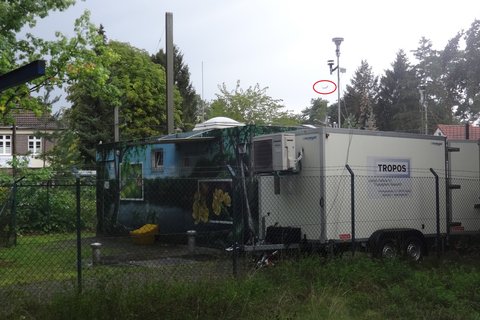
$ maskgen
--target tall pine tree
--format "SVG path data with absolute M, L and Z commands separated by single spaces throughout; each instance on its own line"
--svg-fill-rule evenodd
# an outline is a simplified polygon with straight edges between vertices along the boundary
M 374 75 L 371 68 L 366 60 L 362 60 L 360 66 L 356 71 L 351 81 L 351 85 L 347 85 L 345 97 L 344 97 L 347 110 L 349 110 L 357 125 L 357 127 L 372 130 L 376 130 L 376 121 L 374 111 L 374 106 L 376 102 L 376 95 L 378 79 Z
M 427 124 L 428 132 L 432 132 L 438 123 L 451 123 L 451 112 L 445 112 L 445 90 L 441 80 L 442 72 L 443 72 L 441 63 L 440 52 L 433 49 L 431 41 L 424 37 L 419 40 L 419 45 L 417 49 L 413 51 L 414 55 L 417 60 L 417 64 L 414 67 L 417 78 L 424 90 L 424 102 L 428 116 Z M 425 120 L 422 116 L 422 127 L 425 127 Z
M 415 71 L 410 65 L 404 51 L 400 50 L 397 54 L 396 58 L 392 65 L 392 69 L 386 71 L 384 76 L 380 80 L 378 103 L 376 107 L 377 121 L 377 125 L 380 130 L 388 131 L 421 132 L 421 124 L 422 114 L 419 101 L 419 93 L 418 88 L 420 83 L 416 77 Z
M 475 20 L 466 32 L 465 39 L 466 44 L 465 51 L 465 73 L 466 77 L 465 88 L 465 100 L 459 109 L 461 118 L 467 121 L 474 122 L 480 118 L 480 20 Z
M 445 115 L 448 116 L 447 123 L 454 123 L 462 113 L 461 108 L 464 93 L 465 75 L 464 51 L 459 49 L 459 44 L 463 35 L 462 31 L 450 39 L 444 49 L 440 54 L 440 60 L 442 72 L 441 77 L 441 81 L 444 91 L 444 95 L 443 106 Z M 456 108 L 455 117 L 453 111 Z

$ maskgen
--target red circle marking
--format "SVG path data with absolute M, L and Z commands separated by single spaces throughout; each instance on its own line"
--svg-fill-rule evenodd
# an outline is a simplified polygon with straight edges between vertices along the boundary
M 324 95 L 330 94 L 336 91 L 337 90 L 337 86 L 335 82 L 328 80 L 319 80 L 313 84 L 313 89 L 316 93 Z M 320 83 L 322 83 L 323 82 L 329 84 L 333 84 L 334 87 L 333 90 L 326 92 L 316 90 L 315 86 Z

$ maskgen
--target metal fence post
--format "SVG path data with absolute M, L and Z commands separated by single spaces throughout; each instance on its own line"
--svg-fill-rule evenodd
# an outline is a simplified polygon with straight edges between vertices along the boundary
M 436 247 L 437 257 L 440 257 L 440 219 L 439 198 L 439 177 L 438 175 L 433 168 L 430 168 L 431 173 L 434 175 L 435 179 L 435 183 L 436 201 L 436 241 L 435 239 Z
M 189 254 L 195 254 L 196 248 L 196 241 L 197 231 L 193 230 L 187 230 L 187 238 L 188 250 Z
M 233 257 L 233 276 L 236 278 L 238 275 L 238 242 L 235 242 L 233 248 L 233 253 L 232 251 Z
M 80 189 L 80 178 L 77 174 L 76 181 L 76 223 L 77 257 L 77 276 L 78 292 L 81 293 L 82 291 L 82 266 L 81 245 L 81 209 L 80 204 L 81 206 L 80 197 L 81 194 Z
M 12 217 L 12 222 L 13 238 L 14 236 L 13 243 L 15 247 L 17 244 L 17 225 L 16 206 L 16 201 L 17 185 L 17 181 L 14 181 L 12 189 L 12 205 L 11 209 Z M 8 238 L 7 240 L 7 244 L 8 246 L 10 241 Z
M 17 244 L 17 215 L 16 208 L 17 184 L 26 177 L 24 176 L 16 180 L 14 180 L 12 188 L 12 205 L 11 209 L 12 217 L 12 227 L 14 239 L 13 243 L 15 247 Z M 9 240 L 7 240 L 8 244 Z
M 351 234 L 352 256 L 356 255 L 355 254 L 356 247 L 355 238 L 355 177 L 354 173 L 348 164 L 344 167 L 349 171 L 351 178 Z

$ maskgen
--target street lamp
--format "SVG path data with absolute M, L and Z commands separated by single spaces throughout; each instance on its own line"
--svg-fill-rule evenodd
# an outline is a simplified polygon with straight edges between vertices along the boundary
M 334 69 L 333 67 L 334 61 L 332 60 L 328 60 L 327 64 L 329 65 L 330 70 L 330 74 L 333 74 L 334 71 L 337 71 L 337 90 L 338 98 L 337 102 L 338 106 L 338 126 L 340 129 L 341 125 L 341 116 L 340 95 L 341 95 L 340 88 L 340 71 L 341 71 L 339 62 L 340 52 L 340 44 L 343 42 L 344 38 L 340 37 L 336 37 L 331 40 L 335 43 L 336 47 L 337 65 Z
M 425 135 L 428 135 L 428 116 L 426 100 L 426 94 L 425 96 L 426 90 L 426 86 L 423 84 L 422 83 L 419 87 L 420 99 L 420 104 L 423 109 L 425 116 L 424 122 L 425 128 Z

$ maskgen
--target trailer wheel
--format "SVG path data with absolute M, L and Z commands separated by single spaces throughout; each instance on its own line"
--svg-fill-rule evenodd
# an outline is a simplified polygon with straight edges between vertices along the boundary
M 416 262 L 422 259 L 423 257 L 424 250 L 423 246 L 423 242 L 417 237 L 413 236 L 408 238 L 405 242 L 404 249 L 405 256 L 410 260 Z
M 395 258 L 398 256 L 398 249 L 394 241 L 388 238 L 382 240 L 379 244 L 378 249 L 378 256 L 382 258 L 390 259 Z

